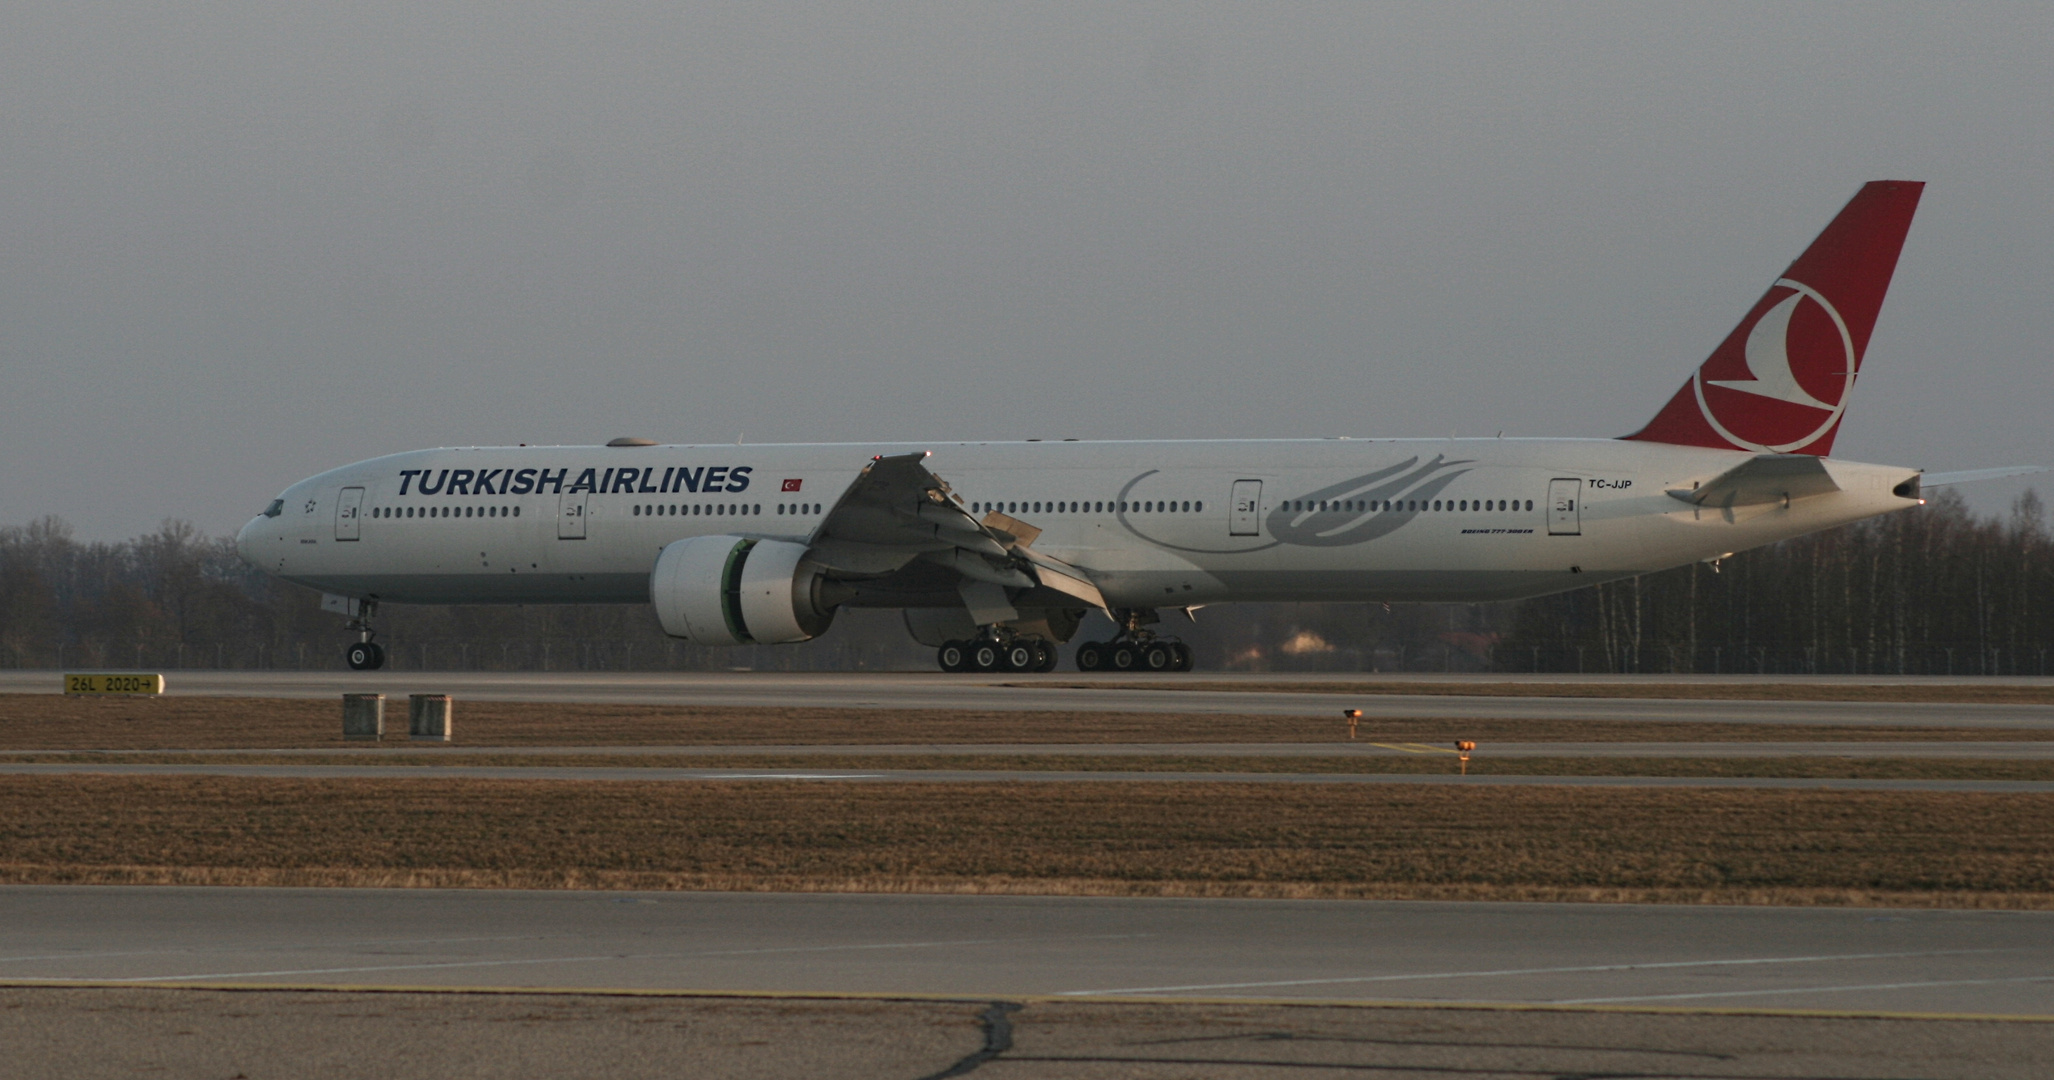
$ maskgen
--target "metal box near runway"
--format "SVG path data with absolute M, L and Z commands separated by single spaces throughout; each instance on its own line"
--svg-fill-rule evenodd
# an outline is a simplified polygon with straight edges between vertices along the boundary
M 384 732 L 384 695 L 372 693 L 350 693 L 342 695 L 343 739 L 348 740 L 380 740 Z
M 409 735 L 412 740 L 449 742 L 453 740 L 452 721 L 452 698 L 447 694 L 412 694 L 409 703 Z

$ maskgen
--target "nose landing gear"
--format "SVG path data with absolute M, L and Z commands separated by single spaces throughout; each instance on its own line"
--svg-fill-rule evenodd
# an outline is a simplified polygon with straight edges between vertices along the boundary
M 352 670 L 373 670 L 382 668 L 385 659 L 384 650 L 375 642 L 366 640 L 350 645 L 346 651 L 346 661 Z
M 370 624 L 371 617 L 375 614 L 376 601 L 351 602 L 353 612 L 345 628 L 359 633 L 359 641 L 347 647 L 345 657 L 348 666 L 353 670 L 376 670 L 382 668 L 385 662 L 385 650 L 375 642 L 375 631 Z

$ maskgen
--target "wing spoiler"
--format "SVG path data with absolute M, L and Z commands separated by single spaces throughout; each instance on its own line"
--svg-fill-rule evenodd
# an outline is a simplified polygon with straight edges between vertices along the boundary
M 1031 549 L 1041 530 L 1004 514 L 989 513 L 981 521 L 971 516 L 946 482 L 925 467 L 926 452 L 875 457 L 819 527 L 812 542 L 829 564 L 849 560 L 851 551 L 875 556 L 872 561 L 895 569 L 915 557 L 956 571 L 970 584 L 1020 589 L 1039 585 L 1068 595 L 1094 607 L 1107 609 L 1107 601 L 1085 571 L 1062 560 Z

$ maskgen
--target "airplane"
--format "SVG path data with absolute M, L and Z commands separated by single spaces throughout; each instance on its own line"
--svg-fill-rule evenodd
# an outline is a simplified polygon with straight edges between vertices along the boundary
M 1643 428 L 1620 438 L 1323 439 L 726 445 L 672 445 L 621 437 L 601 446 L 462 447 L 409 451 L 340 467 L 290 485 L 237 535 L 237 551 L 255 568 L 324 593 L 324 606 L 348 618 L 351 669 L 383 666 L 372 621 L 381 603 L 651 603 L 666 635 L 703 645 L 799 643 L 822 635 L 843 608 L 895 608 L 945 671 L 1049 671 L 1090 610 L 1109 615 L 1118 633 L 1074 650 L 1079 670 L 1189 671 L 1190 648 L 1159 629 L 1162 613 L 1240 601 L 1485 602 L 1532 597 L 1679 567 L 1922 504 L 1925 487 L 2041 471 L 2028 465 L 1941 475 L 1829 457 L 1924 184 L 1886 180 L 1865 185 Z

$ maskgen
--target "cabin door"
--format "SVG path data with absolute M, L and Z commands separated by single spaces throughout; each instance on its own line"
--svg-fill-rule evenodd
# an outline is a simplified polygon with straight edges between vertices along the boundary
M 1234 481 L 1229 502 L 1230 516 L 1230 536 L 1259 536 L 1259 524 L 1262 480 L 1248 479 Z
M 1550 535 L 1580 535 L 1580 505 L 1582 480 L 1573 478 L 1559 478 L 1550 480 L 1548 496 L 1548 518 Z
M 587 535 L 586 513 L 588 492 L 581 491 L 574 493 L 565 493 L 560 496 L 559 527 L 559 540 L 585 539 Z
M 335 537 L 336 541 L 357 541 L 360 537 L 360 517 L 365 489 L 361 487 L 346 487 L 342 489 L 336 512 Z

